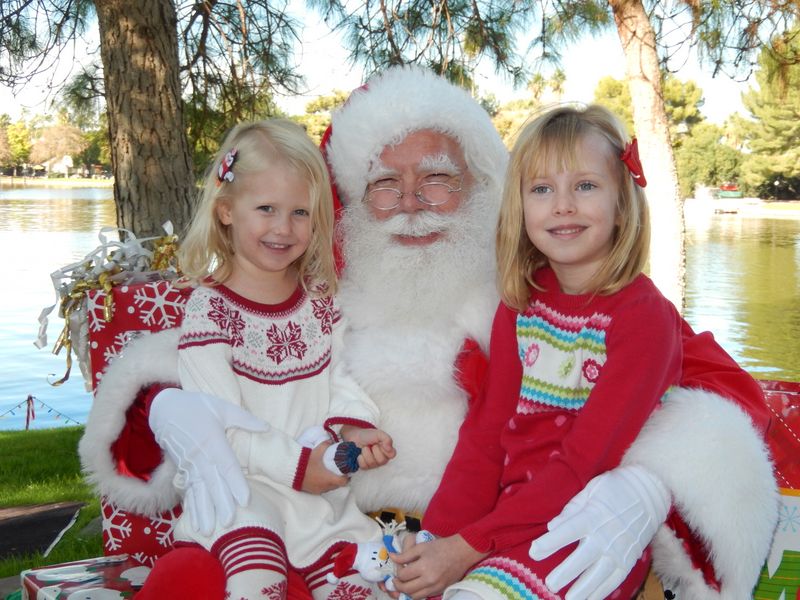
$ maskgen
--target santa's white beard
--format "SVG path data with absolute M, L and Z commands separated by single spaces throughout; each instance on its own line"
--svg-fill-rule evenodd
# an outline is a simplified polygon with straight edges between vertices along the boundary
M 459 351 L 468 337 L 488 346 L 491 319 L 497 300 L 494 279 L 494 232 L 497 215 L 496 201 L 484 193 L 472 193 L 452 216 L 432 215 L 430 210 L 385 221 L 376 221 L 362 203 L 349 207 L 343 221 L 346 269 L 338 300 L 348 324 L 341 353 L 350 373 L 380 409 L 380 427 L 391 434 L 398 455 L 385 466 L 354 474 L 351 488 L 362 511 L 389 506 L 399 506 L 405 510 L 423 511 L 434 493 L 453 450 L 467 406 L 467 397 L 452 371 Z M 442 233 L 441 239 L 427 246 L 402 246 L 392 237 L 398 233 L 424 235 L 434 232 Z
M 400 214 L 384 221 L 375 220 L 364 202 L 354 203 L 347 207 L 341 225 L 346 266 L 340 297 L 350 322 L 360 327 L 374 325 L 389 320 L 394 324 L 404 323 L 413 326 L 446 321 L 472 289 L 495 279 L 494 237 L 497 215 L 495 204 L 481 187 L 477 187 L 472 195 L 464 200 L 459 210 L 450 214 L 421 211 L 415 214 Z M 419 246 L 399 244 L 392 236 L 399 234 L 423 236 L 434 232 L 444 234 L 435 243 Z

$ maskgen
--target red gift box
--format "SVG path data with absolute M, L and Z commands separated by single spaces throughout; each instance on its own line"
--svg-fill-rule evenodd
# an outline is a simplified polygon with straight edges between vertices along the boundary
M 176 288 L 171 280 L 160 280 L 117 286 L 112 289 L 111 319 L 106 321 L 106 293 L 102 290 L 94 290 L 88 293 L 87 308 L 90 356 L 93 388 L 97 386 L 105 369 L 114 359 L 122 354 L 126 345 L 136 338 L 180 325 L 186 300 L 191 292 L 191 288 Z M 180 513 L 180 507 L 165 511 L 154 517 L 125 511 L 101 498 L 104 554 L 109 555 L 126 553 L 139 564 L 152 567 L 156 559 L 171 549 L 173 542 L 172 532 L 176 520 Z
M 156 559 L 170 550 L 174 544 L 173 529 L 181 510 L 179 506 L 153 517 L 124 510 L 110 503 L 103 497 L 101 501 L 103 544 L 104 552 L 107 556 L 127 552 L 137 564 L 152 567 Z
M 764 391 L 771 417 L 767 438 L 775 468 L 779 487 L 800 490 L 800 383 L 780 381 L 759 381 L 760 385 Z
M 21 573 L 22 600 L 130 600 L 142 586 L 151 569 L 141 565 L 126 554 L 122 554 L 26 570 Z
M 775 469 L 776 479 L 780 488 L 780 502 L 778 520 L 770 552 L 753 595 L 754 600 L 800 599 L 800 383 L 777 381 L 760 381 L 771 415 L 770 425 L 767 434 L 767 439 Z
M 178 326 L 182 319 L 185 304 L 192 288 L 177 288 L 170 280 L 158 280 L 150 282 L 112 287 L 111 320 L 106 322 L 106 293 L 102 290 L 93 290 L 88 293 L 87 308 L 87 317 L 89 332 L 89 348 L 92 373 L 92 388 L 96 388 L 104 370 L 122 351 L 129 342 L 143 335 Z

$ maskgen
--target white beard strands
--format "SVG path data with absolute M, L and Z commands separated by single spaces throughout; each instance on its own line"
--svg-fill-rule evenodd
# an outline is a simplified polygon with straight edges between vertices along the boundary
M 476 184 L 475 189 L 456 212 L 446 215 L 423 210 L 413 215 L 399 214 L 385 221 L 376 221 L 364 202 L 355 202 L 347 206 L 341 224 L 346 265 L 340 296 L 349 322 L 356 327 L 385 323 L 392 327 L 402 324 L 414 326 L 451 322 L 457 309 L 472 289 L 495 278 L 494 237 L 497 218 L 496 203 L 489 198 L 484 186 Z M 398 234 L 424 236 L 435 232 L 443 233 L 442 239 L 425 246 L 402 246 L 391 238 Z

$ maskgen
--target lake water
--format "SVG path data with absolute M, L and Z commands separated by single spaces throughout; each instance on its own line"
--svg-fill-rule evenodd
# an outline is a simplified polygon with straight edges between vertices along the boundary
M 116 222 L 111 189 L 78 189 L 14 188 L 0 187 L 0 281 L 6 290 L 0 308 L 0 430 L 25 428 L 25 401 L 29 394 L 36 398 L 33 429 L 85 422 L 92 400 L 74 363 L 71 378 L 59 388 L 48 384 L 62 377 L 66 368 L 64 352 L 55 357 L 50 351 L 64 324 L 55 312 L 51 312 L 47 348 L 39 350 L 34 347 L 40 310 L 56 301 L 49 273 L 82 258 L 99 244 L 98 231 Z M 800 219 L 749 218 L 737 215 L 714 215 L 708 212 L 687 222 L 687 319 L 696 330 L 711 330 L 728 352 L 756 377 L 800 381 Z

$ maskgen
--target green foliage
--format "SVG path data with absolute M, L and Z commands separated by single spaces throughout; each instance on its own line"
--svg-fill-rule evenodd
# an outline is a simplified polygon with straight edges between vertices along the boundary
M 717 126 L 706 123 L 700 111 L 703 102 L 701 89 L 692 81 L 682 81 L 669 74 L 665 74 L 663 88 L 665 106 L 677 167 L 680 192 L 682 197 L 690 197 L 697 185 L 715 186 L 727 181 L 738 181 L 742 158 L 741 153 L 726 141 L 724 132 Z M 595 102 L 604 105 L 623 119 L 630 135 L 635 135 L 630 91 L 626 82 L 605 76 L 598 83 L 594 96 Z
M 349 96 L 349 93 L 341 90 L 334 90 L 332 94 L 320 97 L 306 104 L 305 110 L 305 114 L 292 117 L 292 119 L 303 126 L 308 134 L 315 143 L 319 145 L 324 134 L 331 121 L 331 113 L 345 102 Z
M 178 29 L 179 47 L 174 49 L 181 61 L 180 73 L 186 96 L 186 124 L 195 164 L 202 171 L 224 132 L 236 122 L 267 117 L 278 113 L 272 98 L 275 89 L 295 94 L 303 82 L 292 61 L 297 23 L 286 14 L 286 4 L 257 0 L 241 3 L 196 2 L 192 0 L 178 0 L 167 4 L 174 8 L 174 14 L 164 14 L 164 26 Z M 10 86 L 23 85 L 38 73 L 49 70 L 57 59 L 66 60 L 72 50 L 70 43 L 83 35 L 94 12 L 94 0 L 4 0 L 0 6 L 0 81 Z M 99 101 L 104 95 L 103 71 L 99 62 L 82 69 L 64 88 L 61 105 L 69 109 L 72 123 L 86 131 L 96 129 Z M 107 152 L 106 145 L 94 139 L 90 146 L 95 157 Z
M 490 92 L 489 94 L 481 95 L 477 100 L 490 116 L 494 117 L 498 113 L 500 109 L 500 105 L 498 100 L 494 94 Z
M 32 146 L 31 141 L 31 133 L 26 123 L 20 120 L 8 126 L 7 133 L 9 148 L 11 155 L 11 161 L 14 166 L 20 165 L 28 162 L 30 155 Z
M 219 103 L 213 104 L 202 94 L 194 94 L 185 102 L 184 113 L 195 172 L 195 176 L 199 178 L 204 174 L 227 132 L 238 122 L 259 120 L 273 116 L 281 116 L 281 112 L 269 94 L 254 94 L 245 98 L 239 90 L 223 96 Z M 228 104 L 229 101 L 236 104 Z
M 474 89 L 472 72 L 479 58 L 488 57 L 497 70 L 504 72 L 515 82 L 521 81 L 524 74 L 515 46 L 516 34 L 526 22 L 530 6 L 511 0 L 469 2 L 465 0 L 403 0 L 390 5 L 380 0 L 363 0 L 357 5 L 336 0 L 317 0 L 311 3 L 324 13 L 327 21 L 334 23 L 334 27 L 342 32 L 353 63 L 362 63 L 368 75 L 391 65 L 411 63 L 422 64 L 448 77 L 451 81 L 468 89 Z
M 691 132 L 693 127 L 704 120 L 699 108 L 703 105 L 702 91 L 693 80 L 683 81 L 667 73 L 664 79 L 663 88 L 665 107 L 669 123 L 671 137 L 674 143 L 679 146 L 682 134 Z
M 628 131 L 629 135 L 633 135 L 634 131 L 632 105 L 629 87 L 625 81 L 616 79 L 610 76 L 606 76 L 599 80 L 594 93 L 594 101 L 604 106 L 616 114 L 625 124 Z
M 107 129 L 107 119 L 103 105 L 104 89 L 102 71 L 98 65 L 92 65 L 87 68 L 83 69 L 71 79 L 61 91 L 59 106 L 61 110 L 69 115 L 71 122 L 83 130 L 95 129 L 102 120 Z
M 528 120 L 544 105 L 559 101 L 563 92 L 563 86 L 565 79 L 563 71 L 557 69 L 550 79 L 541 74 L 534 75 L 530 80 L 527 87 L 530 94 L 527 98 L 514 100 L 502 105 L 494 113 L 490 113 L 493 122 L 505 144 L 510 148 L 513 144 L 518 133 Z
M 0 165 L 4 165 L 8 164 L 11 158 L 11 152 L 8 139 L 7 130 L 7 126 L 0 124 Z
M 518 133 L 535 112 L 540 105 L 532 100 L 528 99 L 526 100 L 516 100 L 502 105 L 492 119 L 494 125 L 507 147 L 511 148 Z
M 699 185 L 715 187 L 724 182 L 738 182 L 742 159 L 741 152 L 727 145 L 723 129 L 714 124 L 703 122 L 694 127 L 689 134 L 685 136 L 682 143 L 675 152 L 681 196 L 685 198 L 693 195 L 695 188 Z
M 681 134 L 688 133 L 695 125 L 704 119 L 699 109 L 703 105 L 702 90 L 692 81 L 682 81 L 669 74 L 665 74 L 662 88 L 666 113 L 668 118 L 671 138 L 674 144 L 680 145 Z M 608 76 L 599 80 L 594 95 L 595 102 L 604 105 L 620 117 L 626 125 L 630 135 L 634 135 L 633 115 L 630 91 L 627 82 Z
M 346 91 L 335 89 L 331 94 L 320 97 L 307 103 L 305 109 L 306 114 L 330 113 L 344 104 L 348 98 L 350 93 Z
M 111 164 L 110 155 L 110 150 L 108 140 L 108 131 L 106 127 L 105 129 L 97 129 L 85 132 L 83 136 L 85 143 L 85 149 L 74 157 L 76 165 L 84 165 L 88 166 L 95 165 L 110 169 Z
M 738 118 L 736 123 L 744 138 L 749 152 L 742 169 L 743 180 L 761 196 L 767 198 L 792 199 L 800 198 L 800 101 L 800 64 L 782 65 L 769 49 L 764 49 L 759 58 L 760 69 L 756 73 L 757 87 L 744 94 L 742 101 L 752 117 L 748 119 Z M 792 37 L 787 50 L 800 55 L 800 41 Z
M 102 555 L 102 541 L 99 533 L 82 534 L 83 527 L 100 515 L 99 501 L 82 477 L 77 451 L 77 444 L 83 433 L 83 427 L 65 427 L 55 429 L 24 431 L 0 431 L 0 455 L 3 459 L 0 463 L 0 507 L 7 507 L 58 502 L 85 502 L 77 521 L 68 531 L 49 556 L 44 557 L 39 554 L 11 557 L 0 561 L 0 577 L 10 577 L 25 569 L 43 565 L 82 559 Z
M 87 24 L 93 13 L 93 0 L 73 0 L 58 2 L 49 7 L 47 0 L 3 0 L 0 4 L 0 65 L 0 82 L 12 87 L 22 82 L 28 81 L 39 74 L 51 72 L 60 59 L 60 50 L 77 38 L 83 38 L 87 28 Z

